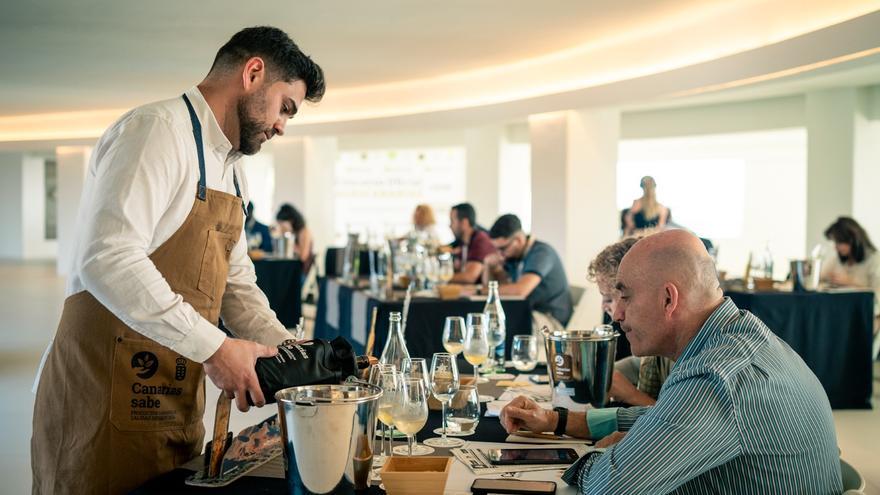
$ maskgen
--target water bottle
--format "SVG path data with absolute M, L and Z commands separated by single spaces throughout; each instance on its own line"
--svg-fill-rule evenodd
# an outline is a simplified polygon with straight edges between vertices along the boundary
M 483 311 L 486 316 L 488 323 L 488 339 L 490 347 L 493 349 L 494 365 L 495 370 L 504 371 L 505 353 L 506 319 L 504 311 L 500 299 L 498 281 L 489 281 L 489 295 Z
M 765 246 L 764 259 L 764 277 L 769 279 L 773 279 L 773 270 L 774 266 L 772 253 L 770 249 L 770 245 L 768 241 Z
M 404 360 L 410 357 L 404 340 L 402 331 L 401 312 L 391 312 L 389 316 L 389 323 L 388 334 L 385 346 L 380 358 L 379 362 L 383 364 L 391 364 L 395 365 L 398 371 L 402 370 Z

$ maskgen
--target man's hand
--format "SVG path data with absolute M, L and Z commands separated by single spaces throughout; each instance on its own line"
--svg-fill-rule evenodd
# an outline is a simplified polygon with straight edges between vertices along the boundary
M 255 371 L 256 359 L 262 357 L 271 357 L 277 355 L 277 348 L 268 346 L 245 340 L 226 338 L 216 352 L 207 360 L 203 364 L 205 372 L 212 382 L 230 398 L 234 398 L 239 410 L 243 412 L 248 410 L 247 394 L 249 394 L 254 404 L 258 407 L 265 405 L 265 399 L 260 388 Z
M 610 395 L 615 401 L 637 406 L 650 406 L 655 404 L 656 400 L 638 389 L 621 373 L 615 370 L 612 376 L 612 383 L 610 391 Z
M 626 432 L 616 431 L 596 442 L 595 447 L 600 448 L 607 448 L 612 446 L 621 441 L 626 436 Z
M 494 268 L 498 268 L 502 267 L 505 261 L 504 257 L 500 254 L 496 252 L 497 253 L 491 253 L 487 255 L 483 258 L 483 264 L 489 267 Z
M 524 396 L 517 397 L 502 409 L 500 416 L 501 424 L 508 433 L 513 433 L 521 429 L 525 429 L 532 432 L 541 433 L 554 430 L 558 420 L 558 413 L 554 411 L 541 408 L 537 403 Z

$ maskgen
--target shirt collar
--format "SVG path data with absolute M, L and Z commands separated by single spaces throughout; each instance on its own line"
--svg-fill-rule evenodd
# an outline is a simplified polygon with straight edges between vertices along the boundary
M 206 147 L 224 155 L 229 155 L 229 159 L 238 153 L 232 153 L 233 147 L 231 143 L 223 132 L 212 110 L 196 85 L 185 92 L 192 104 L 202 127 L 203 139 Z M 227 160 L 228 164 L 233 160 Z
M 716 334 L 716 330 L 724 327 L 734 318 L 738 315 L 739 309 L 729 297 L 724 297 L 722 304 L 712 313 L 695 336 L 691 340 L 687 345 L 682 353 L 675 362 L 682 362 L 691 357 L 695 356 L 705 347 L 707 342 L 712 336 Z

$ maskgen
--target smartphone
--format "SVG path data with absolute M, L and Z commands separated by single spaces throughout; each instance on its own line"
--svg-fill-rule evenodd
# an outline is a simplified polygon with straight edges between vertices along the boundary
M 549 379 L 549 375 L 529 375 L 529 380 L 536 384 L 548 384 L 550 383 Z
M 471 492 L 476 495 L 501 494 L 556 494 L 556 483 L 551 481 L 536 481 L 509 479 L 476 479 L 471 486 Z
M 576 451 L 570 448 L 535 448 L 533 449 L 489 449 L 487 453 L 491 463 L 496 465 L 541 464 L 571 464 L 578 459 L 578 455 Z

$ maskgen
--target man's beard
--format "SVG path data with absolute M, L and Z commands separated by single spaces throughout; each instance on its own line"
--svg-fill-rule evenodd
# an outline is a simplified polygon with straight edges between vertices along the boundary
M 239 122 L 239 152 L 245 155 L 252 155 L 258 152 L 261 146 L 260 135 L 266 132 L 265 126 L 260 122 L 257 116 L 265 114 L 266 103 L 264 99 L 265 93 L 265 89 L 253 95 L 240 98 L 237 105 L 237 111 Z

